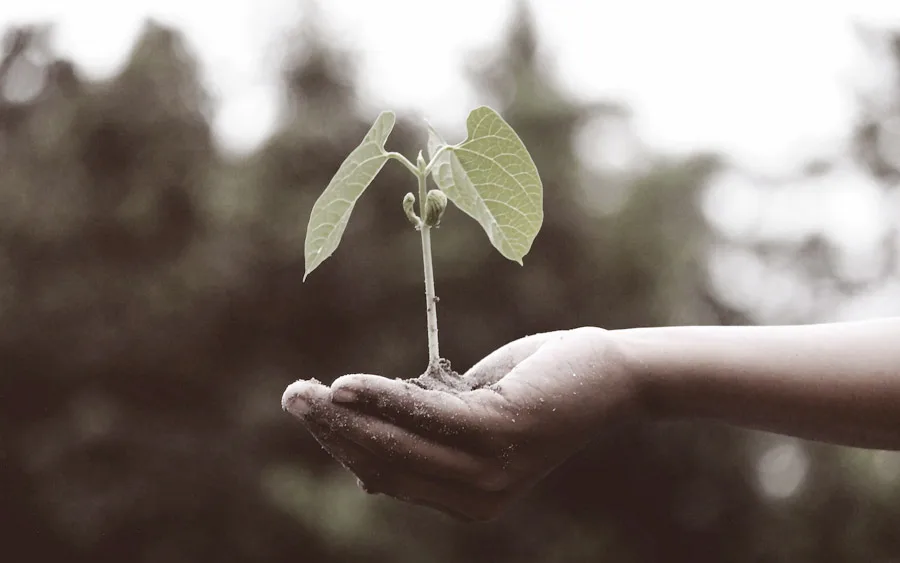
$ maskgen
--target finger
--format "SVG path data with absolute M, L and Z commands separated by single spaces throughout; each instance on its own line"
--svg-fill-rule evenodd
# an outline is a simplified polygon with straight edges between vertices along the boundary
M 363 448 L 351 442 L 334 431 L 330 425 L 321 421 L 323 404 L 326 408 L 330 405 L 328 388 L 314 380 L 305 382 L 301 380 L 289 385 L 282 396 L 282 405 L 284 409 L 302 420 L 304 424 L 319 444 L 325 450 L 341 464 L 362 479 L 372 480 L 379 472 L 378 464 L 374 462 L 379 460 Z
M 555 331 L 553 332 L 541 333 L 524 337 L 504 345 L 488 355 L 478 362 L 467 371 L 464 377 L 470 377 L 478 381 L 482 385 L 476 385 L 476 388 L 492 384 L 502 378 L 517 365 L 535 352 L 545 343 L 554 336 L 560 334 L 565 331 Z
M 324 449 L 357 477 L 358 486 L 369 494 L 384 494 L 403 501 L 440 511 L 462 521 L 486 520 L 495 517 L 507 498 L 503 494 L 480 491 L 441 479 L 418 474 L 396 463 L 385 462 L 361 446 L 351 441 L 332 429 L 315 422 L 307 422 L 308 428 Z
M 436 489 L 441 485 L 435 483 L 433 487 L 416 486 L 416 496 L 411 496 L 410 491 L 402 491 L 392 483 L 409 483 L 411 479 L 422 481 L 419 476 L 409 476 L 408 472 L 385 462 L 364 448 L 326 427 L 311 421 L 307 426 L 319 444 L 346 469 L 355 475 L 358 488 L 371 495 L 384 494 L 405 502 L 426 507 L 449 515 L 459 520 L 470 521 L 472 518 L 458 511 L 455 507 L 440 504 L 433 498 L 445 498 L 443 494 Z M 392 482 L 387 491 L 383 483 Z
M 283 404 L 287 410 L 304 420 L 308 427 L 314 425 L 339 435 L 361 446 L 382 460 L 402 462 L 405 468 L 424 474 L 465 484 L 485 490 L 499 490 L 507 486 L 507 475 L 502 469 L 491 464 L 485 459 L 476 456 L 463 449 L 457 449 L 428 440 L 407 429 L 397 426 L 383 419 L 369 416 L 334 403 L 330 400 L 331 393 L 329 388 L 314 381 L 298 381 L 288 387 L 283 396 Z M 320 442 L 328 450 L 326 443 Z
M 355 444 L 326 426 L 313 421 L 308 421 L 307 428 L 321 446 L 327 452 L 345 468 L 351 472 L 362 482 L 372 484 L 376 482 L 387 469 L 384 462 L 360 446 Z M 373 494 L 378 491 L 363 489 Z
M 368 375 L 345 376 L 339 380 L 333 393 L 333 401 L 354 411 L 385 421 L 427 440 L 460 450 L 493 457 L 504 446 L 497 433 L 497 424 L 503 420 L 503 401 L 490 390 L 483 389 L 458 395 L 436 390 L 427 390 L 406 382 Z
M 349 439 L 384 459 L 401 463 L 403 467 L 421 474 L 457 482 L 484 491 L 496 491 L 504 489 L 508 484 L 508 477 L 502 467 L 464 449 L 455 448 L 431 441 L 382 419 L 360 414 L 358 420 L 359 424 L 345 425 L 337 431 Z
M 471 406 L 459 396 L 441 391 L 424 389 L 409 382 L 364 374 L 354 374 L 340 377 L 332 385 L 332 400 L 336 403 L 385 419 L 429 437 L 461 436 L 463 441 L 472 433 L 477 433 L 482 423 Z
M 496 415 L 485 405 L 479 405 L 467 400 L 475 397 L 484 398 L 484 394 L 460 396 L 438 391 L 426 390 L 407 382 L 367 374 L 354 374 L 340 377 L 332 384 L 333 400 L 390 420 L 402 426 L 413 429 L 427 436 L 453 441 L 456 436 L 464 443 L 476 439 L 475 445 L 483 444 L 493 430 L 490 421 L 491 415 Z M 520 339 L 500 348 L 480 361 L 463 376 L 477 379 L 476 387 L 483 387 L 499 380 L 516 365 L 532 354 L 555 333 L 544 333 Z
M 505 471 L 487 460 L 462 449 L 457 449 L 428 440 L 408 430 L 395 425 L 386 420 L 348 409 L 339 405 L 318 401 L 311 409 L 309 417 L 332 432 L 360 446 L 381 460 L 397 464 L 407 470 L 467 485 L 483 490 L 497 491 L 504 488 L 508 481 Z
M 285 390 L 282 397 L 282 408 L 286 411 L 298 418 L 305 419 L 314 403 L 329 400 L 329 388 L 323 385 L 315 379 L 310 380 L 299 380 L 289 385 Z

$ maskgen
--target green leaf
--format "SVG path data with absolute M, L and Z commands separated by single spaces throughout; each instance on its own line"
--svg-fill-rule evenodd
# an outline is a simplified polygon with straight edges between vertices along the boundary
M 472 110 L 467 119 L 468 138 L 458 145 L 449 145 L 429 126 L 428 152 L 431 159 L 443 145 L 447 147 L 436 160 L 432 169 L 432 177 L 438 186 L 456 206 L 480 223 L 494 247 L 505 257 L 520 264 L 530 248 L 543 223 L 543 190 L 541 180 L 533 160 L 519 137 L 497 112 L 487 106 Z
M 337 249 L 344 232 L 355 203 L 382 168 L 389 157 L 384 145 L 394 126 L 396 118 L 393 112 L 385 111 L 380 114 L 371 127 L 361 144 L 348 155 L 328 185 L 313 206 L 307 230 L 305 245 L 305 270 L 304 279 Z

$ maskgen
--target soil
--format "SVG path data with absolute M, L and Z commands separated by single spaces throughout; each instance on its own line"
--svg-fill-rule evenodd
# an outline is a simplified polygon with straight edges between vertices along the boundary
M 433 390 L 459 394 L 473 390 L 484 386 L 483 383 L 474 378 L 464 377 L 452 369 L 450 362 L 442 357 L 437 366 L 431 367 L 419 377 L 407 380 L 409 382 L 427 390 Z

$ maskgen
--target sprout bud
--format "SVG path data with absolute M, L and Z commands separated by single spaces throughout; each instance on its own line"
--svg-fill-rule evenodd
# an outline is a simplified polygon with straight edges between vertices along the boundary
M 417 167 L 420 171 L 424 171 L 426 169 L 427 165 L 421 149 L 418 153 L 416 163 Z
M 425 225 L 436 228 L 439 224 L 447 206 L 448 201 L 446 195 L 441 191 L 436 189 L 428 192 L 425 203 L 424 218 Z
M 408 219 L 413 226 L 418 229 L 421 228 L 422 222 L 420 218 L 416 214 L 414 210 L 415 197 L 413 193 L 408 193 L 404 197 L 402 203 L 403 209 Z

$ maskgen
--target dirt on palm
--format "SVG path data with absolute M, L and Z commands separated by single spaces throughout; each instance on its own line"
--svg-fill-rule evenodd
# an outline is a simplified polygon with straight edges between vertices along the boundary
M 458 394 L 474 390 L 484 386 L 485 383 L 476 378 L 463 376 L 452 369 L 451 364 L 448 360 L 441 358 L 436 366 L 432 366 L 424 373 L 419 377 L 407 380 L 410 383 L 427 390 L 441 391 Z

